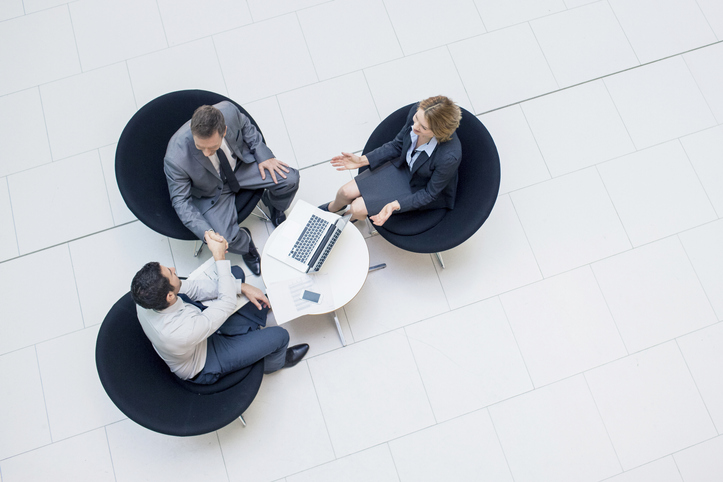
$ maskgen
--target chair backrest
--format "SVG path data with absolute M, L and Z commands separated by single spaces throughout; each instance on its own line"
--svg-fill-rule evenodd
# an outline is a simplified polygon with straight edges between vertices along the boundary
M 486 128 L 472 113 L 462 108 L 462 118 L 457 133 L 462 145 L 462 159 L 459 169 L 458 182 L 454 210 L 444 210 L 416 211 L 393 215 L 389 222 L 396 216 L 395 223 L 421 227 L 418 231 L 412 233 L 400 226 L 394 225 L 388 228 L 377 227 L 378 233 L 397 247 L 413 252 L 430 253 L 445 251 L 459 245 L 473 235 L 487 219 L 496 201 L 500 184 L 500 169 L 499 156 L 493 140 Z M 384 119 L 371 135 L 363 150 L 364 154 L 393 139 L 404 125 L 408 113 L 414 103 L 399 109 Z
M 151 430 L 169 435 L 186 436 L 211 432 L 231 423 L 249 406 L 259 389 L 263 375 L 263 361 L 227 376 L 212 385 L 203 386 L 181 381 L 170 370 L 166 364 L 156 353 L 141 327 L 137 317 L 135 304 L 128 292 L 110 310 L 100 328 L 96 345 L 96 365 L 101 382 L 108 396 L 124 414 L 137 423 Z
M 119 189 L 126 204 L 132 213 L 147 226 L 157 232 L 176 239 L 193 240 L 197 239 L 195 235 L 183 225 L 172 206 L 163 166 L 163 160 L 169 140 L 176 131 L 191 118 L 195 109 L 202 105 L 212 105 L 225 100 L 233 102 L 250 120 L 258 128 L 256 122 L 239 104 L 219 94 L 201 90 L 185 90 L 165 94 L 151 101 L 137 111 L 127 124 L 120 137 L 116 151 L 115 163 L 116 177 Z

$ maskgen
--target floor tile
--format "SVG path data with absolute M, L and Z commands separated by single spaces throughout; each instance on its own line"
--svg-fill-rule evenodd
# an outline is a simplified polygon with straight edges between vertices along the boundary
M 481 410 L 423 430 L 389 442 L 390 447 L 401 482 L 413 482 L 452 480 L 487 480 L 501 482 L 513 480 L 489 414 L 486 410 Z
M 386 0 L 384 4 L 400 44 L 405 55 L 417 53 L 485 33 L 485 28 L 473 1 L 467 0 L 450 0 L 445 2 L 444 8 L 440 8 L 437 0 Z M 434 28 L 419 28 L 430 20 L 430 12 L 434 12 Z M 433 69 L 440 68 L 435 65 Z
M 329 160 L 343 151 L 354 152 L 362 150 L 368 138 L 380 120 L 363 74 L 358 72 L 278 95 L 278 99 L 294 150 L 298 164 L 301 168 Z
M 113 223 L 98 152 L 90 152 L 13 175 L 8 178 L 9 189 L 11 197 L 20 252 L 27 253 L 73 239 L 111 227 Z
M 693 78 L 681 57 L 675 57 L 605 78 L 604 81 L 636 147 L 641 149 L 713 126 L 717 123 Z
M 364 70 L 364 74 L 381 118 L 385 118 L 400 107 L 437 95 L 444 95 L 450 97 L 457 105 L 471 111 L 472 107 L 449 51 L 446 47 L 440 47 L 432 50 L 390 61 Z M 406 76 L 401 73 L 414 71 L 416 69 L 425 69 L 425 74 L 410 82 Z M 434 68 L 425 68 L 425 66 L 434 66 Z
M 544 276 L 548 277 L 630 249 L 630 243 L 602 182 L 595 168 L 589 168 L 514 192 L 511 196 L 521 222 Z
M 671 237 L 595 263 L 592 267 L 628 351 L 633 353 L 717 322 L 716 317 L 682 246 L 677 237 Z
M 713 220 L 718 218 L 684 150 L 679 141 L 672 141 L 667 143 L 628 155 L 599 165 L 598 169 L 615 208 L 634 246 L 638 246 Z
M 161 95 L 170 92 L 189 89 L 200 89 L 218 93 L 223 95 L 227 94 L 226 84 L 214 48 L 214 44 L 211 38 L 197 40 L 176 47 L 136 57 L 127 61 L 129 75 L 133 88 L 133 92 L 138 106 L 142 106 Z M 199 60 L 203 58 L 203 68 L 199 68 Z
M 0 268 L 0 290 L 5 300 L 13 300 L 13 303 L 6 303 L 2 324 L 0 324 L 0 353 L 6 353 L 84 328 L 68 247 L 62 245 L 1 263 Z M 42 290 L 41 298 L 36 291 L 28 289 L 28 283 L 20 280 L 29 280 L 28 273 L 42 273 L 43 283 L 53 289 Z M 27 309 L 32 306 L 32 311 Z
M 338 0 L 301 10 L 297 13 L 319 80 L 329 79 L 403 56 L 400 45 L 387 13 L 384 3 L 380 0 Z M 334 35 L 332 41 L 330 27 L 333 32 L 334 26 L 362 33 L 357 35 Z M 374 32 L 368 36 L 362 32 Z
M 434 418 L 407 339 L 403 331 L 396 331 L 311 359 L 308 363 L 329 434 L 337 457 L 347 455 L 434 424 Z
M 445 312 L 449 309 L 442 286 L 435 274 L 434 264 L 430 255 L 404 251 L 392 245 L 380 236 L 367 239 L 370 256 L 370 266 L 386 263 L 387 267 L 369 274 L 363 287 L 354 299 L 344 307 L 355 339 L 362 340 Z
M 501 300 L 518 344 L 535 386 L 542 386 L 627 355 L 624 345 L 591 269 L 587 266 L 501 295 Z
M 170 46 L 178 45 L 249 24 L 253 21 L 247 2 L 236 2 L 232 0 L 214 0 L 201 4 L 192 0 L 159 0 L 158 7 L 162 20 L 164 30 Z M 204 57 L 187 58 L 187 62 L 192 63 Z M 253 50 L 241 48 L 245 55 Z M 213 50 L 206 51 L 206 55 L 213 56 Z
M 543 94 L 557 89 L 558 85 L 546 61 L 532 30 L 527 23 L 448 45 L 451 53 L 474 108 L 474 113 L 478 114 Z
M 156 482 L 186 480 L 196 480 L 224 482 L 228 480 L 224 467 L 223 456 L 216 433 L 190 437 L 172 437 L 150 431 L 128 420 L 108 425 L 106 431 L 117 482 L 152 480 Z
M 115 173 L 115 157 L 117 144 L 114 143 L 99 149 L 100 160 L 111 209 L 113 220 L 116 226 L 136 220 L 136 218 L 128 208 L 119 190 Z
M 83 70 L 87 71 L 128 59 L 164 48 L 168 46 L 163 24 L 157 3 L 152 0 L 131 0 L 117 3 L 100 2 L 93 0 L 79 0 L 69 4 L 78 52 Z
M 32 14 L 22 16 L 0 23 L 0 66 L 23 66 L 12 70 L 13 74 L 0 76 L 0 95 L 4 95 L 81 72 L 74 36 L 73 27 L 67 7 L 63 6 Z
M 24 8 L 24 4 L 23 0 L 7 0 L 0 5 L 0 21 L 2 21 L 21 16 L 25 14 Z
M 715 33 L 718 39 L 723 39 L 723 4 L 722 4 L 716 0 L 696 0 L 699 6 L 703 12 L 709 24 Z
M 559 13 L 535 20 L 530 23 L 554 75 L 561 87 L 583 82 L 639 65 L 638 60 L 612 10 L 607 2 L 598 2 L 589 5 Z
M 553 178 L 600 162 L 633 152 L 635 148 L 611 98 L 602 81 L 596 81 L 535 99 L 521 104 L 522 109 Z
M 539 268 L 509 196 L 502 196 L 498 200 L 489 218 L 476 234 L 459 246 L 443 253 L 446 268 L 437 271 L 451 310 L 528 284 L 542 278 Z
M 702 46 L 716 41 L 715 36 L 695 0 L 666 0 L 662 2 L 655 0 L 643 0 L 632 2 L 625 0 L 609 0 L 610 4 L 627 37 L 636 53 L 641 63 L 646 63 Z
M 651 461 L 717 435 L 713 424 L 682 356 L 675 343 L 669 342 L 587 372 L 585 376 L 622 466 L 626 470 Z
M 230 482 L 273 481 L 285 476 L 332 461 L 335 457 L 312 379 L 309 373 L 307 362 L 302 362 L 296 367 L 265 376 L 259 393 L 253 403 L 243 415 L 248 425 L 243 427 L 239 420 L 217 432 L 219 437 Z M 303 435 L 303 442 L 299 443 L 298 437 L 289 437 L 291 432 Z
M 0 178 L 0 262 L 12 258 L 19 255 L 19 251 L 9 193 L 8 186 L 6 178 Z
M 406 327 L 405 331 L 407 335 L 428 396 L 437 421 L 448 420 L 533 389 L 528 372 L 499 300 L 493 299 L 470 305 Z
M 329 2 L 331 0 L 275 0 L 271 1 L 267 0 L 247 0 L 248 5 L 255 22 L 289 13 L 316 5 Z
M 583 377 L 577 376 L 501 403 L 490 408 L 490 414 L 515 481 L 520 482 L 543 480 L 597 481 L 621 472 L 620 466 L 592 397 Z
M 678 343 L 698 389 L 705 403 L 709 413 L 719 432 L 723 429 L 723 323 L 719 323 L 692 333 L 678 339 Z
M 249 102 L 318 82 L 317 75 L 296 14 L 288 14 L 214 36 L 214 42 L 226 83 L 230 96 L 240 103 Z M 242 48 L 250 45 L 254 48 Z M 239 53 L 241 47 L 243 55 Z
M 299 190 L 296 195 L 295 199 L 299 200 L 303 200 L 315 206 L 332 201 L 335 197 L 337 190 L 343 185 L 352 180 L 357 171 L 337 171 L 329 162 L 325 162 L 315 166 L 305 168 L 300 171 L 300 177 Z
M 666 457 L 631 470 L 606 480 L 605 482 L 684 482 L 681 478 L 680 474 L 672 457 Z
M 0 463 L 4 482 L 28 481 L 65 480 L 77 482 L 115 482 L 113 461 L 110 456 L 105 430 L 103 428 L 23 454 Z
M 723 44 L 719 43 L 702 49 L 687 53 L 683 57 L 686 63 L 719 123 L 723 122 L 723 94 L 719 88 L 723 80 Z M 723 8 L 721 8 L 721 26 L 723 29 Z
M 100 382 L 95 364 L 95 349 L 98 327 L 92 327 L 42 343 L 37 345 L 37 353 L 51 434 L 54 441 L 65 439 L 103 426 L 124 419 L 125 415 L 120 412 L 106 394 Z
M 680 239 L 686 252 L 719 320 L 723 320 L 723 257 L 721 257 L 720 247 L 723 246 L 723 220 L 719 220 L 680 234 Z
M 723 436 L 718 437 L 677 453 L 673 455 L 676 464 L 685 482 L 712 482 L 723 479 Z
M 4 393 L 0 400 L 0 431 L 4 434 L 0 439 L 0 460 L 25 452 L 50 443 L 51 439 L 43 392 L 43 388 L 37 362 L 36 351 L 34 347 L 29 347 L 0 356 L 0 382 L 4 388 Z M 0 464 L 3 475 L 7 477 L 7 466 L 5 461 Z
M 136 111 L 136 105 L 126 65 L 122 63 L 41 86 L 40 90 L 44 109 L 51 150 L 54 160 L 61 159 L 116 142 L 127 122 Z M 83 99 L 83 109 L 78 109 L 78 99 Z M 79 126 L 82 126 L 82 135 L 79 135 Z
M 531 131 L 527 120 L 520 106 L 517 105 L 497 110 L 478 117 L 489 131 L 497 147 L 501 166 L 501 178 L 500 193 L 502 194 L 550 179 L 550 172 L 541 154 L 536 140 Z
M 244 105 L 244 107 L 257 123 L 261 130 L 266 144 L 273 152 L 276 158 L 298 169 L 298 164 L 296 160 L 296 155 L 292 146 L 287 127 L 282 114 L 277 98 L 273 96 L 265 99 Z
M 567 8 L 563 0 L 517 0 L 513 2 L 502 0 L 474 0 L 477 8 L 488 31 L 491 31 L 521 23 L 558 12 L 563 11 Z
M 134 222 L 68 243 L 69 245 L 85 326 L 90 326 L 101 323 L 110 309 L 117 300 L 129 291 L 131 281 L 136 272 L 147 262 L 156 261 L 165 266 L 174 266 L 174 261 L 167 237 L 152 231 L 140 222 Z M 105 278 L 103 283 L 98 283 L 99 276 Z M 112 273 L 111 277 L 104 277 L 103 273 Z
M 4 116 L 0 118 L 0 143 L 4 148 L 3 156 L 0 160 L 0 177 L 51 162 L 51 158 L 42 105 L 38 89 L 33 88 L 0 98 L 0 112 L 13 112 L 12 116 Z
M 342 480 L 346 482 L 365 482 L 369 481 L 380 482 L 398 482 L 397 470 L 389 448 L 385 443 L 367 450 L 345 457 L 341 458 L 329 463 L 297 474 L 286 477 L 285 482 L 337 482 Z
M 719 162 L 723 154 L 723 127 L 718 126 L 680 139 L 681 143 L 697 174 L 699 179 L 706 191 L 708 198 L 713 205 L 719 217 L 723 217 L 723 193 L 719 188 L 723 182 L 723 163 Z

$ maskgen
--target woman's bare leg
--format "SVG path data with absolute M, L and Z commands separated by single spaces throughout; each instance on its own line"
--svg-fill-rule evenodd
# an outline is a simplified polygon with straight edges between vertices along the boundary
M 335 199 L 329 204 L 328 209 L 331 212 L 335 212 L 340 210 L 354 200 L 360 197 L 360 192 L 356 183 L 355 180 L 351 180 L 351 181 L 343 185 L 337 192 Z
M 364 219 L 368 214 L 368 213 L 363 197 L 358 197 L 352 201 L 350 207 L 352 215 L 351 220 L 355 220 Z

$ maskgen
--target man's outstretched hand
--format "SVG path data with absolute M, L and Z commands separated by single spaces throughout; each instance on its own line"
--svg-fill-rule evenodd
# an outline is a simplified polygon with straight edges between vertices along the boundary
M 228 244 L 224 237 L 217 233 L 209 230 L 205 232 L 204 240 L 208 246 L 213 256 L 216 261 L 225 259 L 225 254 L 228 248 Z

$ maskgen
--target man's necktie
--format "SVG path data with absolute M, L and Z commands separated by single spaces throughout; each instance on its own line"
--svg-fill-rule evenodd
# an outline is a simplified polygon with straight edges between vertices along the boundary
M 217 149 L 217 154 L 219 161 L 222 178 L 227 182 L 229 187 L 234 193 L 238 193 L 241 188 L 238 182 L 227 158 L 225 154 L 221 148 Z
M 186 303 L 191 304 L 197 307 L 202 311 L 206 309 L 207 307 L 200 302 L 192 300 L 186 294 L 180 293 L 178 295 L 179 299 L 180 298 Z

